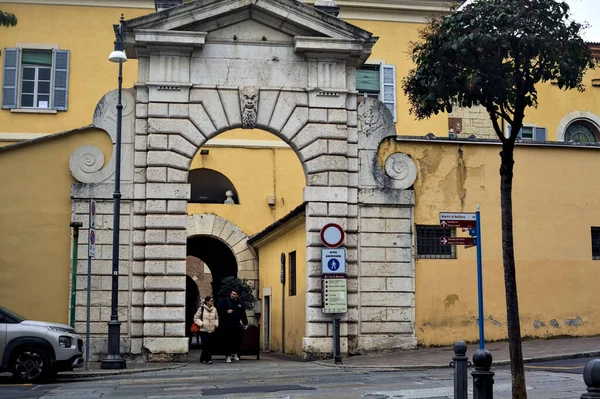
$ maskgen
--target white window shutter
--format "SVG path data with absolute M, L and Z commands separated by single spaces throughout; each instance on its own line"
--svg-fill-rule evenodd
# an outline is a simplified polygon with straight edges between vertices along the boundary
M 397 118 L 396 105 L 396 79 L 395 66 L 391 65 L 381 64 L 381 98 L 382 102 L 386 105 L 391 112 L 393 116 L 395 123 Z
M 52 91 L 52 109 L 66 111 L 68 103 L 68 92 L 69 70 L 70 53 L 69 50 L 60 50 L 56 49 L 53 53 L 53 68 Z
M 18 78 L 19 74 L 20 56 L 20 49 L 16 48 L 5 48 L 3 56 L 3 74 L 2 97 L 2 109 L 12 109 L 17 108 L 17 99 L 19 82 Z
M 534 133 L 533 137 L 535 141 L 546 141 L 546 128 L 540 127 L 535 127 L 534 129 Z

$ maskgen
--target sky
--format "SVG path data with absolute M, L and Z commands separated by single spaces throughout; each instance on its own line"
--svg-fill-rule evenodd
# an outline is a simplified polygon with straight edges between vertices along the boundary
M 586 23 L 590 26 L 584 30 L 583 35 L 584 40 L 591 42 L 600 42 L 600 0 L 564 0 L 569 4 L 574 20 L 581 23 Z M 467 0 L 470 2 L 474 0 Z

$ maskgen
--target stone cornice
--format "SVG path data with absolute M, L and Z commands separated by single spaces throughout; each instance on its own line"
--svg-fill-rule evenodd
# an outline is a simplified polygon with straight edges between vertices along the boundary
M 203 32 L 177 31 L 167 31 L 159 30 L 141 29 L 133 32 L 133 39 L 130 35 L 126 39 L 127 52 L 131 58 L 136 58 L 148 52 L 162 48 L 166 48 L 172 51 L 177 51 L 190 52 L 196 48 L 202 48 L 205 44 L 207 33 Z
M 375 41 L 365 43 L 357 40 L 338 39 L 314 37 L 296 37 L 294 40 L 294 51 L 304 53 L 310 58 L 319 58 L 320 56 L 329 57 L 335 56 L 345 58 L 349 60 L 358 60 L 360 64 L 364 63 L 371 53 L 371 49 L 375 43 Z

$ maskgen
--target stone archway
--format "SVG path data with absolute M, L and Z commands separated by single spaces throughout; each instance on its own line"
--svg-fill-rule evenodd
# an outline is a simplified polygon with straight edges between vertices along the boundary
M 322 313 L 320 228 L 331 221 L 340 224 L 346 232 L 348 295 L 348 313 L 341 318 L 342 352 L 355 353 L 365 350 L 414 347 L 414 290 L 413 221 L 415 165 L 411 158 L 398 152 L 379 162 L 380 141 L 395 134 L 393 118 L 386 106 L 374 99 L 359 99 L 355 90 L 356 70 L 368 57 L 376 40 L 372 34 L 294 0 L 201 0 L 125 22 L 127 56 L 138 59 L 139 71 L 135 89 L 124 93 L 122 215 L 120 274 L 130 282 L 119 286 L 119 316 L 123 322 L 122 351 L 145 355 L 149 361 L 174 361 L 187 359 L 188 343 L 185 332 L 186 251 L 189 234 L 211 235 L 229 244 L 243 273 L 257 273 L 256 257 L 247 247 L 247 238 L 240 229 L 213 215 L 187 215 L 189 192 L 188 175 L 192 159 L 201 146 L 220 133 L 235 128 L 259 128 L 277 136 L 290 145 L 300 159 L 307 180 L 303 199 L 306 204 L 306 335 L 303 339 L 303 357 L 310 359 L 332 355 L 331 316 Z M 94 148 L 81 148 L 72 155 L 72 173 L 79 181 L 72 188 L 73 211 L 86 226 L 88 198 L 99 198 L 102 224 L 98 227 L 98 244 L 110 248 L 114 161 L 105 166 Z M 99 101 L 93 123 L 114 135 L 114 91 Z M 91 299 L 99 314 L 110 305 L 110 289 L 93 289 Z M 105 337 L 98 334 L 92 352 L 104 351 Z M 103 260 L 97 267 L 99 275 L 110 273 L 110 262 Z
M 321 313 L 320 245 L 319 230 L 327 222 L 338 222 L 347 232 L 348 265 L 357 264 L 358 167 L 357 96 L 355 92 L 355 68 L 367 58 L 375 41 L 370 33 L 293 0 L 208 0 L 188 3 L 163 12 L 126 21 L 126 44 L 128 56 L 139 59 L 139 82 L 137 86 L 134 166 L 139 177 L 138 190 L 134 192 L 139 224 L 133 229 L 145 231 L 145 238 L 164 232 L 166 240 L 160 243 L 147 240 L 138 244 L 144 248 L 133 259 L 146 265 L 164 261 L 167 271 L 158 284 L 153 286 L 154 276 L 145 276 L 144 290 L 163 291 L 167 297 L 184 285 L 185 243 L 183 237 L 188 226 L 186 207 L 190 192 L 187 177 L 192 159 L 201 146 L 220 133 L 234 128 L 263 129 L 283 139 L 298 155 L 306 176 L 304 199 L 307 204 L 307 325 L 302 352 L 316 355 L 331 353 L 332 345 L 327 333 L 329 318 Z M 151 361 L 156 353 L 161 360 L 170 354 L 174 357 L 187 352 L 180 309 L 175 303 L 169 307 L 144 301 L 144 326 L 163 324 L 172 334 L 155 334 L 159 329 L 145 327 L 143 345 Z M 342 348 L 347 353 L 349 337 L 357 335 L 358 311 L 358 295 L 355 289 L 348 297 L 353 310 L 344 317 Z M 237 255 L 244 256 L 246 242 L 237 242 L 232 247 Z M 232 241 L 242 239 L 242 232 L 232 232 Z M 356 281 L 358 270 L 355 265 L 349 279 Z M 242 259 L 240 265 L 253 264 L 254 260 Z

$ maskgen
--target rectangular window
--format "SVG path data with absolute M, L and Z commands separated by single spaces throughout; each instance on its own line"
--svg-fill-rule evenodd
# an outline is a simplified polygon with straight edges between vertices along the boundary
M 294 252 L 289 253 L 288 260 L 289 258 L 289 296 L 296 296 L 297 292 L 296 275 L 296 251 L 292 251 Z
M 591 227 L 592 250 L 592 256 L 593 260 L 600 260 L 600 227 Z
M 521 130 L 519 131 L 518 138 L 525 141 L 547 141 L 546 132 L 546 128 L 532 125 L 528 126 L 523 126 Z M 509 124 L 507 127 L 509 137 L 513 128 Z
M 45 110 L 49 109 L 67 111 L 69 62 L 70 54 L 69 50 L 43 50 L 12 48 L 4 49 L 2 96 L 2 109 L 40 109 Z
M 456 259 L 456 255 L 455 246 L 451 246 L 441 245 L 441 238 L 446 237 L 455 237 L 455 228 L 445 228 L 435 225 L 416 225 L 417 243 L 417 257 L 421 259 Z
M 386 105 L 392 114 L 395 122 L 396 120 L 396 85 L 395 66 L 383 64 L 379 65 L 366 64 L 356 71 L 356 86 L 358 94 L 366 97 L 379 99 Z
M 23 50 L 22 59 L 21 102 L 21 108 L 37 108 L 46 109 L 50 108 L 50 97 L 52 57 L 52 51 Z

